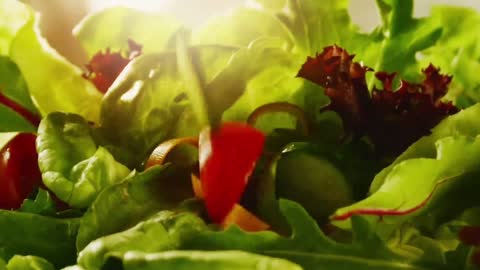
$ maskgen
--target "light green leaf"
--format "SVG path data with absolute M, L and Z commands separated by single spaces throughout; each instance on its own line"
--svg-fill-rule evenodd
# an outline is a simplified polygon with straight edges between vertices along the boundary
M 142 46 L 142 51 L 146 54 L 165 50 L 173 34 L 179 29 L 181 25 L 173 16 L 156 13 L 150 13 L 124 7 L 113 7 L 99 11 L 88 16 L 74 29 L 74 33 L 91 58 L 96 53 L 109 48 L 113 51 L 128 49 L 128 39 L 131 39 Z M 152 29 L 156 30 L 152 33 Z
M 323 49 L 323 47 L 334 44 L 345 46 L 355 32 L 348 13 L 348 0 L 328 0 L 324 1 L 306 0 L 289 0 L 286 7 L 278 16 L 290 30 L 290 31 L 295 38 L 296 44 L 306 55 L 313 55 Z
M 39 164 L 44 184 L 62 200 L 66 202 L 72 207 L 81 208 L 87 207 L 94 200 L 96 196 L 103 188 L 123 180 L 130 172 L 128 168 L 117 162 L 105 148 L 96 145 L 93 137 L 92 130 L 88 123 L 80 116 L 72 114 L 52 113 L 43 119 L 39 127 L 37 142 L 37 150 L 39 154 Z
M 180 247 L 186 240 L 200 231 L 208 229 L 200 217 L 188 212 L 181 213 L 177 213 L 170 211 L 161 211 L 156 214 L 145 221 L 139 223 L 133 227 L 125 231 L 105 236 L 93 241 L 79 253 L 78 263 L 82 266 L 88 269 L 101 269 L 111 256 L 120 257 L 127 256 L 131 252 L 139 252 L 152 253 L 170 250 L 174 250 Z
M 174 134 L 184 132 L 176 127 L 181 126 L 187 128 L 189 133 L 198 134 L 201 127 L 194 114 L 191 125 L 182 125 L 181 115 L 189 112 L 193 112 L 191 103 L 198 100 L 190 101 L 186 90 L 186 86 L 180 73 L 177 63 L 177 55 L 173 52 L 166 52 L 160 54 L 144 55 L 137 58 L 128 65 L 105 96 L 102 106 L 101 127 L 101 134 L 110 145 L 106 146 L 109 150 L 116 149 L 131 152 L 130 159 L 120 160 L 132 167 L 136 167 L 146 159 L 153 149 L 161 142 Z M 226 66 L 231 56 L 238 49 L 222 46 L 198 46 L 187 49 L 200 81 L 209 82 Z M 111 151 L 117 157 L 115 150 Z
M 187 35 L 186 31 L 182 31 L 177 35 L 176 42 L 177 63 L 179 72 L 182 80 L 183 80 L 192 111 L 196 118 L 198 125 L 201 127 L 209 126 L 210 124 L 208 109 L 205 98 L 205 82 L 200 77 L 199 70 L 196 70 L 193 55 L 190 55 L 187 46 Z
M 234 55 L 226 68 L 219 73 L 207 86 L 207 102 L 214 110 L 214 115 L 222 115 L 225 111 L 224 120 L 246 120 L 246 118 L 256 107 L 276 99 L 281 96 L 285 99 L 290 99 L 296 88 L 292 88 L 292 81 L 286 80 L 282 82 L 288 83 L 279 91 L 274 87 L 279 86 L 279 82 L 287 76 L 293 79 L 294 75 L 286 70 L 287 74 L 278 72 L 279 71 L 285 71 L 282 66 L 292 67 L 297 64 L 295 58 L 282 48 L 283 41 L 279 39 L 264 38 L 253 41 L 247 48 L 243 48 Z M 301 79 L 295 83 L 301 83 Z M 279 76 L 276 78 L 271 78 L 274 76 Z
M 370 188 L 370 193 L 377 191 L 384 182 L 387 176 L 396 165 L 405 160 L 416 158 L 435 158 L 436 154 L 436 142 L 440 139 L 451 136 L 460 135 L 474 137 L 480 134 L 480 122 L 476 119 L 480 113 L 480 103 L 467 109 L 461 111 L 454 115 L 447 117 L 432 129 L 431 135 L 423 137 L 413 144 L 399 156 L 396 159 L 391 165 L 385 168 L 375 176 Z
M 278 269 L 287 270 L 302 270 L 302 267 L 286 260 L 239 251 L 212 251 L 208 252 L 204 251 L 171 251 L 169 252 L 156 253 L 150 254 L 151 253 L 130 252 L 119 258 L 123 261 L 124 268 L 127 270 L 168 270 L 172 269 L 181 270 L 201 270 L 205 269 L 214 270 L 274 270 Z
M 57 111 L 64 112 L 75 113 L 81 115 L 87 119 L 93 121 L 98 121 L 101 99 L 102 95 L 91 82 L 82 77 L 82 71 L 57 53 L 40 34 L 38 15 L 29 21 L 26 25 L 21 28 L 12 42 L 10 53 L 10 57 L 17 65 L 23 75 L 29 89 L 32 100 L 42 115 Z
M 2 149 L 19 133 L 16 132 L 9 132 L 5 133 L 0 133 L 0 149 Z
M 7 267 L 8 270 L 55 270 L 55 268 L 51 263 L 44 259 L 39 257 L 33 256 L 24 256 L 16 255 L 8 262 Z
M 476 10 L 466 8 L 447 6 L 440 6 L 432 8 L 431 15 L 427 19 L 442 26 L 442 34 L 436 45 L 423 51 L 419 56 L 419 60 L 423 67 L 431 63 L 442 68 L 442 72 L 453 76 L 448 98 L 455 101 L 456 105 L 462 107 L 467 107 L 480 100 L 480 81 L 474 70 L 480 69 L 480 42 L 478 35 L 472 33 L 477 32 L 480 28 L 480 16 Z
M 375 229 L 367 221 L 360 217 L 352 218 L 354 238 L 352 243 L 342 243 L 336 242 L 326 236 L 313 219 L 299 204 L 285 200 L 280 200 L 280 208 L 291 227 L 292 234 L 288 238 L 268 231 L 264 232 L 250 233 L 245 232 L 236 227 L 231 227 L 224 231 L 203 231 L 186 242 L 182 249 L 193 250 L 241 250 L 263 254 L 275 257 L 285 258 L 301 265 L 305 270 L 314 269 L 370 269 L 373 265 L 378 267 L 373 269 L 445 269 L 440 261 L 430 265 L 423 261 L 421 255 L 408 257 L 397 254 L 387 246 L 376 234 Z
M 242 47 L 246 47 L 253 41 L 260 38 L 276 38 L 284 41 L 284 47 L 293 47 L 293 38 L 287 28 L 281 22 L 281 21 L 272 14 L 261 10 L 249 8 L 240 8 L 235 10 L 230 14 L 223 16 L 214 17 L 204 25 L 194 32 L 193 31 L 192 44 L 221 44 Z
M 15 0 L 2 0 L 0 3 L 0 16 L 2 19 L 0 23 L 0 55 L 8 55 L 11 43 L 20 28 L 30 19 L 33 14 L 32 10 L 25 5 L 19 1 Z
M 480 203 L 475 193 L 471 191 L 480 188 L 475 181 L 480 174 L 480 137 L 451 136 L 443 138 L 434 142 L 437 150 L 436 158 L 412 158 L 396 164 L 387 175 L 382 185 L 369 197 L 352 205 L 337 210 L 333 216 L 336 226 L 348 227 L 348 217 L 353 214 L 368 216 L 374 222 L 382 220 L 377 230 L 386 235 L 405 221 L 428 211 L 428 215 L 434 216 L 440 211 L 457 213 L 467 207 Z M 461 194 L 460 201 L 454 199 L 456 194 Z

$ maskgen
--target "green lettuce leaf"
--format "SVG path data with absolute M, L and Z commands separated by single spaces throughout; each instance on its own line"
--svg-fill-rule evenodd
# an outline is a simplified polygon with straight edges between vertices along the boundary
M 131 227 L 148 217 L 161 210 L 170 209 L 178 205 L 180 201 L 193 196 L 189 179 L 189 174 L 167 165 L 163 167 L 152 167 L 144 172 L 133 175 L 121 183 L 109 187 L 100 193 L 82 218 L 76 243 L 78 250 L 82 250 L 86 245 L 97 238 L 122 231 Z
M 74 34 L 81 43 L 90 57 L 98 52 L 109 48 L 113 51 L 126 51 L 128 48 L 127 40 L 131 39 L 142 46 L 142 51 L 145 53 L 159 52 L 166 49 L 173 34 L 179 29 L 181 25 L 173 16 L 156 13 L 146 12 L 124 7 L 111 7 L 91 14 L 83 19 L 74 29 Z M 151 29 L 155 29 L 154 35 Z
M 57 219 L 34 214 L 3 210 L 0 210 L 0 245 L 4 251 L 7 260 L 14 255 L 33 255 L 41 257 L 53 263 L 57 268 L 74 263 L 76 257 L 75 240 L 79 223 L 79 219 Z
M 269 232 L 247 233 L 234 226 L 224 231 L 203 231 L 193 237 L 183 245 L 182 249 L 193 250 L 242 250 L 276 257 L 285 258 L 299 264 L 305 269 L 408 269 L 446 269 L 441 261 L 433 263 L 425 259 L 422 252 L 405 256 L 397 253 L 395 249 L 390 249 L 376 234 L 375 229 L 367 221 L 360 217 L 352 217 L 353 231 L 353 243 L 339 243 L 327 237 L 321 230 L 316 223 L 299 204 L 281 199 L 280 204 L 281 210 L 291 227 L 292 234 L 288 238 Z
M 480 113 L 480 104 L 479 104 L 463 110 L 454 115 L 447 117 L 431 130 L 431 135 L 423 137 L 413 144 L 399 156 L 395 160 L 392 164 L 385 168 L 375 176 L 370 188 L 370 193 L 377 191 L 384 182 L 387 176 L 396 165 L 408 159 L 421 158 L 436 158 L 436 143 L 439 139 L 450 136 L 461 135 L 472 137 L 474 137 L 480 134 L 480 124 L 477 120 L 477 117 Z
M 348 226 L 348 217 L 353 214 L 370 216 L 371 221 L 377 223 L 382 220 L 378 225 L 379 231 L 388 235 L 388 231 L 382 232 L 382 225 L 390 230 L 411 218 L 426 212 L 430 217 L 440 215 L 444 212 L 448 214 L 457 213 L 472 205 L 479 205 L 480 201 L 475 191 L 479 188 L 476 180 L 480 174 L 479 166 L 480 152 L 480 137 L 453 136 L 443 138 L 435 142 L 437 152 L 435 158 L 422 157 L 409 159 L 399 163 L 389 172 L 381 186 L 369 197 L 352 205 L 337 210 L 332 218 L 336 220 L 335 224 L 339 226 Z
M 44 259 L 40 257 L 32 256 L 24 256 L 16 255 L 9 261 L 6 267 L 8 267 L 5 269 L 12 270 L 55 270 L 55 268 L 51 263 Z
M 456 105 L 462 107 L 466 107 L 472 105 L 480 100 L 480 81 L 473 71 L 480 68 L 480 55 L 479 38 L 477 34 L 472 34 L 480 29 L 480 16 L 477 10 L 467 8 L 448 6 L 440 6 L 432 8 L 430 16 L 426 19 L 432 21 L 442 26 L 442 34 L 435 46 L 422 51 L 419 58 L 422 66 L 426 66 L 430 63 L 442 67 L 442 72 L 453 75 L 453 78 L 449 92 L 448 98 L 455 101 Z
M 47 216 L 53 216 L 56 212 L 56 206 L 55 202 L 49 192 L 41 188 L 39 188 L 37 193 L 34 199 L 30 199 L 28 198 L 24 200 L 21 206 L 17 211 L 31 213 Z
M 0 77 L 0 92 L 6 96 L 13 101 L 20 105 L 24 108 L 34 113 L 37 113 L 37 109 L 33 103 L 28 90 L 27 85 L 18 67 L 12 60 L 5 56 L 0 56 L 0 74 L 3 74 Z
M 172 269 L 181 270 L 200 270 L 204 269 L 219 270 L 229 269 L 234 270 L 273 270 L 277 269 L 288 270 L 303 270 L 300 266 L 286 260 L 239 251 L 212 251 L 208 252 L 204 251 L 169 251 L 171 252 L 153 253 L 129 252 L 122 256 L 118 255 L 115 259 L 120 260 L 124 270 L 168 270 Z M 118 265 L 113 260 L 112 265 Z
M 0 103 L 0 132 L 35 132 L 36 128 L 28 121 L 23 117 L 10 108 Z
M 281 210 L 291 227 L 292 234 L 288 237 L 282 236 L 270 231 L 249 233 L 233 226 L 224 231 L 217 231 L 208 229 L 202 220 L 195 214 L 188 212 L 163 211 L 127 230 L 102 237 L 90 243 L 80 254 L 78 262 L 80 266 L 90 269 L 99 269 L 103 266 L 118 267 L 122 264 L 127 267 L 126 258 L 131 254 L 137 252 L 149 254 L 153 257 L 173 249 L 186 250 L 184 254 L 195 254 L 196 250 L 206 251 L 238 250 L 262 254 L 279 258 L 285 258 L 299 264 L 306 269 L 335 269 L 339 267 L 357 269 L 370 269 L 374 266 L 378 269 L 447 269 L 443 258 L 435 259 L 429 258 L 431 252 L 417 247 L 414 252 L 403 252 L 408 248 L 396 246 L 392 249 L 376 235 L 375 229 L 367 221 L 360 217 L 352 217 L 353 231 L 353 243 L 340 243 L 328 238 L 320 229 L 316 223 L 299 204 L 281 199 L 280 204 Z M 145 267 L 153 267 L 156 263 L 143 262 Z M 156 241 L 152 242 L 153 237 Z
M 186 240 L 199 232 L 207 229 L 205 223 L 197 216 L 188 212 L 178 213 L 170 211 L 161 211 L 148 219 L 125 231 L 105 236 L 98 239 L 92 242 L 81 251 L 78 258 L 78 264 L 88 269 L 101 269 L 111 256 L 120 257 L 127 256 L 131 252 L 140 252 L 151 253 L 169 250 L 174 250 L 180 247 Z
M 296 45 L 307 55 L 313 55 L 318 52 L 324 47 L 331 44 L 337 44 L 341 45 L 346 43 L 357 31 L 351 22 L 348 12 L 348 0 L 338 0 L 319 1 L 311 0 L 288 0 L 285 8 L 277 15 L 291 32 L 295 39 Z
M 12 101 L 33 113 L 38 113 L 30 98 L 26 84 L 16 65 L 6 56 L 0 56 L 0 75 L 0 93 Z M 36 132 L 36 127 L 26 119 L 10 108 L 10 107 L 0 104 L 0 132 L 11 132 L 15 131 L 22 132 Z
M 392 1 L 380 0 L 377 3 L 382 21 L 381 25 L 368 35 L 357 36 L 351 45 L 345 47 L 357 55 L 356 59 L 361 61 L 366 65 L 377 71 L 396 72 L 407 79 L 415 81 L 420 78 L 419 70 L 427 67 L 419 66 L 416 56 L 416 53 L 435 45 L 436 41 L 440 38 L 443 26 L 433 21 L 428 20 L 424 18 L 413 18 L 413 0 L 394 0 Z M 373 83 L 373 79 L 369 83 Z
M 253 41 L 260 38 L 275 38 L 280 39 L 285 42 L 284 47 L 293 47 L 293 38 L 288 30 L 276 16 L 262 10 L 242 7 L 233 11 L 232 13 L 227 15 L 214 17 L 204 25 L 192 33 L 192 44 L 222 44 L 239 47 L 246 47 Z
M 91 82 L 83 78 L 81 69 L 73 65 L 55 51 L 48 43 L 45 38 L 41 36 L 39 28 L 39 17 L 32 15 L 29 21 L 20 29 L 12 42 L 9 55 L 13 62 L 15 62 L 20 70 L 28 86 L 32 100 L 42 115 L 57 111 L 75 113 L 79 114 L 89 120 L 98 121 L 100 108 L 100 104 L 102 95 Z
M 103 188 L 123 180 L 130 172 L 128 168 L 118 162 L 114 158 L 105 148 L 96 145 L 91 127 L 81 116 L 73 114 L 53 113 L 46 116 L 42 121 L 38 129 L 37 148 L 39 155 L 39 164 L 44 184 L 63 201 L 67 202 L 70 206 L 78 208 L 85 208 L 94 200 L 96 196 Z
M 168 52 L 160 54 L 139 56 L 125 69 L 106 95 L 102 107 L 101 133 L 107 142 L 112 143 L 106 146 L 116 157 L 122 156 L 118 152 L 125 151 L 131 153 L 125 155 L 134 159 L 119 159 L 131 167 L 137 167 L 150 153 L 156 145 L 167 138 L 190 135 L 197 135 L 200 129 L 208 122 L 215 122 L 243 93 L 248 84 L 254 77 L 272 64 L 288 63 L 292 60 L 285 55 L 282 49 L 277 48 L 277 42 L 257 41 L 246 48 L 240 49 L 224 46 L 194 46 L 184 50 L 182 59 L 179 54 Z M 189 69 L 180 69 L 180 63 Z M 194 86 L 192 81 L 198 81 Z

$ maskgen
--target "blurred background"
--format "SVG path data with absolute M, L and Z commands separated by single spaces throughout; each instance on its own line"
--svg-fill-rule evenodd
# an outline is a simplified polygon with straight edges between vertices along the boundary
M 245 4 L 246 0 L 22 0 L 33 6 L 36 10 L 42 14 L 42 31 L 52 46 L 74 63 L 81 66 L 87 61 L 86 57 L 82 50 L 71 34 L 73 28 L 84 16 L 90 12 L 102 9 L 109 6 L 118 5 L 127 6 L 149 11 L 165 11 L 173 14 L 190 26 L 194 26 L 200 24 L 213 15 L 225 13 L 234 8 Z M 379 19 L 375 5 L 375 0 L 351 0 L 350 11 L 353 21 L 366 31 L 369 31 L 379 23 Z M 480 10 L 480 0 L 415 0 L 415 16 L 424 16 L 428 15 L 431 5 L 435 5 L 446 4 L 472 7 Z

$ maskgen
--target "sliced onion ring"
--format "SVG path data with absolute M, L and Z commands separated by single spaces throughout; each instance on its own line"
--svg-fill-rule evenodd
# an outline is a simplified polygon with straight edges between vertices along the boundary
M 286 102 L 276 102 L 272 103 L 269 103 L 261 106 L 255 109 L 249 116 L 247 120 L 247 123 L 252 126 L 255 126 L 259 118 L 264 115 L 270 113 L 282 112 L 287 113 L 297 119 L 297 123 L 299 123 L 301 128 L 305 135 L 308 135 L 310 131 L 310 127 L 307 118 L 303 109 L 296 105 Z
M 198 148 L 198 137 L 182 137 L 184 138 L 179 138 L 168 140 L 162 143 L 154 149 L 152 153 L 149 157 L 144 168 L 147 169 L 155 165 L 162 165 L 164 162 L 168 154 L 175 148 L 180 145 L 184 144 L 188 144 L 194 146 Z

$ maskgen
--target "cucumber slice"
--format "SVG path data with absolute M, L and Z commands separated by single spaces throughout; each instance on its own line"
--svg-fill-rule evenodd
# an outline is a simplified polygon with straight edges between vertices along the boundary
M 353 201 L 353 196 L 352 189 L 342 173 L 331 163 L 321 156 L 302 150 L 294 150 L 283 154 L 278 162 L 276 181 L 276 193 L 278 198 L 286 198 L 300 203 L 313 217 L 319 221 L 324 221 L 338 208 L 351 204 Z

